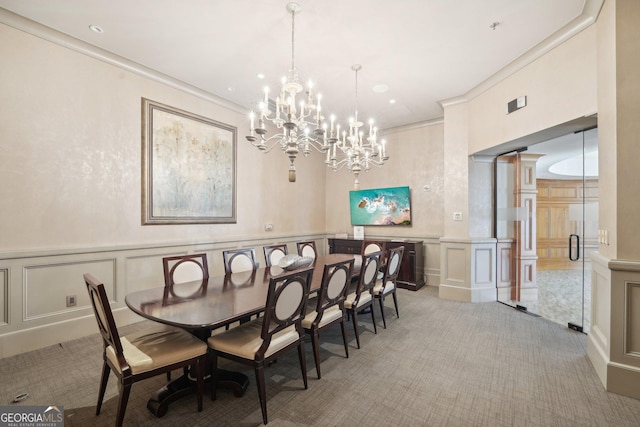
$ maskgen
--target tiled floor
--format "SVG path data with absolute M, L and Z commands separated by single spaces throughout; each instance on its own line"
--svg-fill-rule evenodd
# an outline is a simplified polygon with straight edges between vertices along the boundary
M 512 301 L 507 303 L 526 307 L 528 312 L 537 314 L 545 318 L 560 324 L 567 325 L 569 322 L 579 326 L 583 326 L 583 332 L 589 333 L 591 317 L 591 276 L 588 271 L 584 276 L 584 294 L 582 286 L 583 278 L 582 270 L 551 270 L 547 271 L 537 271 L 538 301 Z M 584 306 L 584 325 L 582 320 Z

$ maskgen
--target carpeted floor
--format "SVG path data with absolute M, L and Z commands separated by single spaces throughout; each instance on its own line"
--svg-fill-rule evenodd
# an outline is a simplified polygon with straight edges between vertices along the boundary
M 400 319 L 393 316 L 392 301 L 387 301 L 388 329 L 383 329 L 380 320 L 378 334 L 374 335 L 368 315 L 362 316 L 361 349 L 356 348 L 351 324 L 347 325 L 350 336 L 350 357 L 345 359 L 338 326 L 321 336 L 322 380 L 316 379 L 311 346 L 307 345 L 309 389 L 304 391 L 295 350 L 266 369 L 269 425 L 276 426 L 592 426 L 640 426 L 640 401 L 606 392 L 586 356 L 587 337 L 551 321 L 525 314 L 499 303 L 469 304 L 438 299 L 436 287 L 426 287 L 417 292 L 399 290 Z M 111 426 L 115 416 L 117 388 L 112 376 L 101 415 L 94 416 L 101 364 L 101 346 L 98 334 L 36 351 L 0 360 L 0 405 L 5 406 L 19 393 L 28 392 L 30 397 L 18 405 L 64 405 L 67 426 Z M 174 403 L 163 418 L 155 418 L 146 408 L 147 397 L 165 383 L 165 377 L 161 376 L 133 385 L 124 424 L 131 426 L 257 426 L 262 422 L 253 373 L 242 365 L 226 363 L 222 366 L 248 373 L 251 383 L 245 396 L 237 398 L 229 391 L 219 391 L 218 400 L 212 403 L 207 392 L 203 413 L 196 413 L 195 395 Z M 121 328 L 123 334 L 150 325 L 142 322 Z

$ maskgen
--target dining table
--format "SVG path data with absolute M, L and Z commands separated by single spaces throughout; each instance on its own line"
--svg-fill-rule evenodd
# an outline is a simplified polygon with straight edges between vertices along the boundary
M 132 311 L 146 319 L 184 329 L 206 342 L 214 330 L 227 327 L 236 322 L 243 322 L 264 311 L 270 279 L 292 272 L 277 266 L 272 266 L 221 276 L 211 276 L 202 280 L 175 284 L 171 286 L 160 286 L 128 293 L 125 298 L 125 303 Z M 155 416 L 161 417 L 167 413 L 169 403 L 195 392 L 195 379 L 187 371 L 181 376 L 171 381 L 153 394 L 148 401 L 147 407 Z M 310 293 L 316 292 L 320 288 L 325 265 L 355 259 L 353 254 L 330 254 L 319 256 L 306 268 L 313 267 L 312 281 L 310 285 Z M 231 389 L 236 397 L 242 397 L 249 384 L 249 378 L 244 373 L 218 369 L 219 387 Z M 351 276 L 357 277 L 358 272 L 354 271 Z

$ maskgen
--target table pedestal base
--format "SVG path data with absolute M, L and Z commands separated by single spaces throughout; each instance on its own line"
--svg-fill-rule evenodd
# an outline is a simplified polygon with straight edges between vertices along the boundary
M 185 374 L 177 378 L 154 393 L 147 403 L 147 407 L 151 413 L 158 417 L 162 417 L 166 414 L 168 407 L 171 403 L 188 395 L 196 393 L 196 381 Z M 233 393 L 235 397 L 242 397 L 248 388 L 249 380 L 247 376 L 239 372 L 223 370 L 218 370 L 218 389 L 230 389 Z M 204 382 L 208 384 L 211 376 L 207 376 Z

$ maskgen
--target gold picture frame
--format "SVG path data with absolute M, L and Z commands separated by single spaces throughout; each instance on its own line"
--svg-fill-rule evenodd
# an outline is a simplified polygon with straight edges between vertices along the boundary
M 236 223 L 236 146 L 237 128 L 226 124 L 143 98 L 142 99 L 142 225 L 167 224 L 191 224 Z

